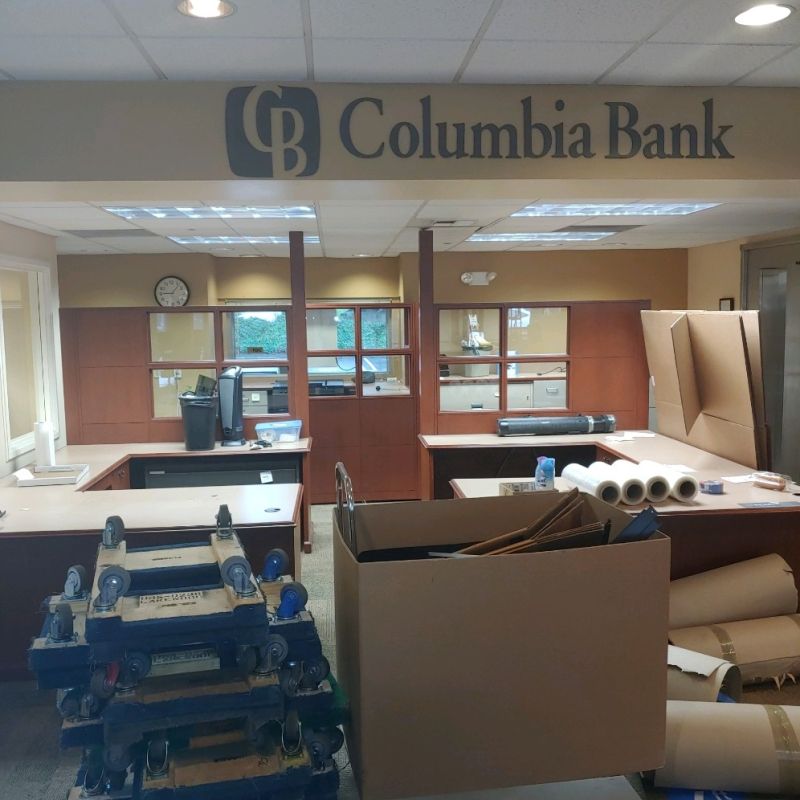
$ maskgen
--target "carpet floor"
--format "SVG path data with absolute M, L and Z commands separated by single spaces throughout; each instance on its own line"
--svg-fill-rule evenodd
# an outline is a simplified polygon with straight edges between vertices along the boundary
M 79 759 L 77 751 L 60 752 L 58 745 L 59 716 L 54 706 L 54 692 L 38 692 L 32 682 L 0 683 L 0 800 L 63 800 L 73 783 Z M 311 508 L 314 527 L 314 552 L 302 558 L 302 580 L 309 593 L 308 606 L 314 615 L 325 653 L 332 665 L 336 664 L 334 621 L 331 506 L 316 506 Z M 748 690 L 743 698 L 745 702 L 800 705 L 800 687 L 789 684 L 780 691 L 762 687 Z M 358 796 L 345 747 L 337 756 L 341 772 L 340 800 L 357 800 Z M 636 779 L 633 784 L 642 797 L 648 796 Z M 458 800 L 458 795 L 453 795 L 451 800 Z

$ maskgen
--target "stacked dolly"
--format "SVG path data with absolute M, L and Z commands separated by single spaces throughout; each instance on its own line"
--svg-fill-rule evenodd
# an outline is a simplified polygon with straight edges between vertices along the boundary
M 345 708 L 324 656 L 304 587 L 284 574 L 289 559 L 281 549 L 269 552 L 261 576 L 255 577 L 241 547 L 227 506 L 220 506 L 215 530 L 206 541 L 156 548 L 127 549 L 123 520 L 111 516 L 104 527 L 92 586 L 82 565 L 69 568 L 63 593 L 45 599 L 46 622 L 29 650 L 29 663 L 41 689 L 57 689 L 57 705 L 62 717 L 61 746 L 83 748 L 83 760 L 69 800 L 86 797 L 140 800 L 335 800 L 340 780 L 332 755 L 342 746 Z

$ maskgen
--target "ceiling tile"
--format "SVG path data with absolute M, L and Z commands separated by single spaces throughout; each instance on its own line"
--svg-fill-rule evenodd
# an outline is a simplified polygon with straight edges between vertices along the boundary
M 416 220 L 474 220 L 480 225 L 486 225 L 510 214 L 529 204 L 530 200 L 513 200 L 488 202 L 480 200 L 473 201 L 429 201 L 416 214 Z
M 756 70 L 751 74 L 742 79 L 739 83 L 743 85 L 754 86 L 775 86 L 800 87 L 800 47 L 795 49 L 781 56 L 774 61 Z
M 233 235 L 233 230 L 223 219 L 202 219 L 198 220 L 182 219 L 142 219 L 136 221 L 136 226 L 142 229 L 151 231 L 163 236 L 178 235 L 203 235 L 207 236 L 222 235 Z
M 140 42 L 170 80 L 305 80 L 307 71 L 303 39 L 268 39 L 221 37 L 217 38 L 175 38 L 142 38 Z
M 116 254 L 120 252 L 119 250 L 99 243 L 73 236 L 59 236 L 56 240 L 56 254 Z
M 317 221 L 313 219 L 295 219 L 291 220 L 281 219 L 228 219 L 227 223 L 232 230 L 241 235 L 255 236 L 262 235 L 287 235 L 291 231 L 300 231 L 316 235 L 318 231 Z
M 528 218 L 518 217 L 502 219 L 495 224 L 485 227 L 481 232 L 551 232 L 570 225 L 595 224 L 593 219 L 572 217 L 567 219 L 562 217 L 532 217 Z M 618 225 L 622 223 L 618 220 L 613 224 Z
M 324 81 L 377 82 L 444 82 L 452 80 L 470 46 L 470 41 L 361 39 L 314 39 L 314 62 L 316 79 Z
M 368 229 L 372 227 L 397 228 L 404 227 L 416 211 L 420 204 L 416 202 L 355 204 L 322 201 L 319 205 L 319 222 L 324 230 L 327 226 L 345 225 L 350 228 L 359 228 Z
M 739 25 L 733 20 L 737 14 L 756 4 L 755 0 L 704 0 L 704 2 L 692 2 L 687 4 L 650 39 L 655 42 L 722 44 L 777 44 L 792 45 L 800 41 L 800 15 L 796 13 L 777 24 L 760 27 Z
M 229 17 L 210 20 L 190 18 L 176 11 L 177 0 L 112 0 L 122 16 L 136 35 L 146 37 L 243 37 L 266 38 L 294 38 L 303 36 L 300 3 L 287 0 L 235 0 L 236 12 Z
M 786 49 L 778 46 L 732 45 L 695 45 L 648 43 L 638 48 L 632 55 L 607 75 L 602 82 L 607 84 L 662 85 L 722 85 L 732 82 Z
M 615 0 L 601 4 L 591 0 L 505 0 L 486 33 L 486 39 L 507 39 L 539 41 L 569 41 L 632 42 L 641 40 L 654 31 L 684 0 Z
M 490 0 L 431 0 L 337 0 L 311 0 L 311 22 L 315 40 L 326 38 L 434 39 L 474 39 L 491 5 Z
M 27 36 L 9 37 L 3 29 L 0 33 L 0 68 L 23 80 L 144 80 L 155 79 L 156 75 L 141 54 L 127 37 L 35 37 Z
M 97 237 L 88 241 L 111 247 L 126 253 L 186 253 L 187 249 L 167 239 L 160 237 L 145 238 L 137 237 L 115 237 L 108 239 Z
M 101 0 L 17 0 L 4 0 L 0 5 L 0 30 L 3 36 L 71 36 L 75 35 L 92 36 L 121 36 L 124 32 L 112 14 Z
M 463 82 L 489 82 L 546 84 L 551 83 L 591 83 L 627 52 L 631 45 L 623 43 L 530 42 L 516 41 L 498 41 L 483 39 L 470 60 L 463 77 Z

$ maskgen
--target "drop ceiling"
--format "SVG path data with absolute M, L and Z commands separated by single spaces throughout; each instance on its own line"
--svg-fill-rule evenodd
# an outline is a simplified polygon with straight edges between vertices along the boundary
M 176 12 L 176 0 L 1 0 L 0 5 L 0 80 L 227 80 L 377 82 L 643 84 L 781 86 L 800 87 L 800 12 L 769 28 L 742 28 L 731 20 L 750 0 L 487 0 L 235 0 L 238 12 L 223 20 L 193 20 Z M 217 190 L 199 183 L 152 183 L 150 188 L 129 184 L 115 193 L 100 185 L 41 184 L 36 188 L 0 184 L 0 220 L 54 235 L 61 254 L 170 253 L 204 252 L 220 256 L 286 256 L 289 246 L 269 243 L 180 244 L 168 238 L 285 236 L 290 228 L 320 239 L 305 246 L 308 257 L 390 256 L 417 250 L 418 229 L 451 219 L 456 225 L 434 227 L 434 249 L 459 251 L 690 247 L 800 227 L 800 192 L 707 183 L 678 188 L 663 180 L 649 193 L 643 182 L 591 187 L 581 182 L 541 182 L 535 189 L 521 181 L 443 182 L 348 182 L 307 188 L 299 183 L 229 182 Z M 624 217 L 625 229 L 598 242 L 468 242 L 471 234 L 553 232 L 572 225 L 620 225 L 619 217 L 510 217 L 516 211 L 533 202 L 648 201 L 659 199 L 718 202 L 719 206 L 684 217 Z M 103 206 L 260 204 L 273 202 L 313 205 L 314 219 L 123 219 L 104 210 Z
M 785 86 L 800 86 L 800 12 L 768 28 L 745 28 L 732 22 L 735 14 L 753 4 L 748 0 L 445 0 L 236 0 L 237 13 L 222 20 L 193 20 L 176 12 L 176 0 L 2 0 L 0 7 L 0 80 L 267 80 L 272 81 L 562 83 Z
M 621 247 L 641 249 L 691 247 L 800 227 L 800 198 L 744 201 L 717 200 L 721 204 L 686 216 L 547 216 L 529 217 L 511 216 L 528 204 L 554 202 L 550 197 L 523 199 L 399 200 L 342 201 L 305 199 L 302 204 L 314 207 L 315 217 L 298 219 L 144 218 L 126 220 L 103 209 L 110 202 L 0 202 L 0 220 L 55 236 L 59 254 L 208 253 L 221 257 L 264 256 L 287 257 L 289 245 L 277 243 L 254 243 L 178 244 L 170 238 L 191 239 L 197 237 L 285 237 L 289 230 L 301 230 L 320 243 L 306 243 L 307 257 L 393 256 L 418 250 L 418 229 L 433 226 L 435 251 L 514 251 Z M 484 242 L 468 241 L 473 234 L 545 233 L 587 227 L 620 231 L 599 241 L 576 242 Z M 199 205 L 179 198 L 174 201 L 126 202 L 127 207 Z M 624 202 L 646 202 L 653 198 L 629 197 Z M 208 199 L 203 205 L 220 205 Z

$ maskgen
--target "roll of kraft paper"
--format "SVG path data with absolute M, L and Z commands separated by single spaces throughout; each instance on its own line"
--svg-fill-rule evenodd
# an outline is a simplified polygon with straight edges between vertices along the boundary
M 35 422 L 34 431 L 35 455 L 36 466 L 43 467 L 55 465 L 55 456 L 54 435 L 52 427 L 49 422 Z
M 669 624 L 670 630 L 735 621 L 793 614 L 797 612 L 798 594 L 791 568 L 782 557 L 775 553 L 673 581 L 670 585 L 670 607 Z
M 669 640 L 673 645 L 724 659 L 738 666 L 745 684 L 757 683 L 780 678 L 785 675 L 800 672 L 800 614 L 747 620 L 714 625 L 685 628 L 670 631 Z
M 671 700 L 682 700 L 716 702 L 721 692 L 731 699 L 737 701 L 741 698 L 742 688 L 742 678 L 738 667 L 728 661 L 677 646 L 669 645 L 667 657 L 667 698 Z
M 667 704 L 666 761 L 665 766 L 655 772 L 655 786 L 723 791 L 774 794 L 785 797 L 800 795 L 800 707 L 723 703 L 713 703 L 671 700 Z
M 643 460 L 639 465 L 642 469 L 653 470 L 665 477 L 669 483 L 670 487 L 670 495 L 677 500 L 684 502 L 689 502 L 695 498 L 699 491 L 699 482 L 692 475 L 684 473 L 654 461 L 647 460 Z
M 645 487 L 644 483 L 638 478 L 622 475 L 611 467 L 611 465 L 601 462 L 595 462 L 588 467 L 589 473 L 601 480 L 611 481 L 617 484 L 620 488 L 621 502 L 628 505 L 635 505 L 644 502 L 646 498 Z
M 622 476 L 639 479 L 644 483 L 647 500 L 657 503 L 662 502 L 669 497 L 671 488 L 670 484 L 663 472 L 651 466 L 643 466 L 624 459 L 618 459 L 612 463 L 612 469 Z
M 619 483 L 599 478 L 591 474 L 587 468 L 577 463 L 570 463 L 562 470 L 561 477 L 583 491 L 613 505 L 620 503 L 621 493 Z

